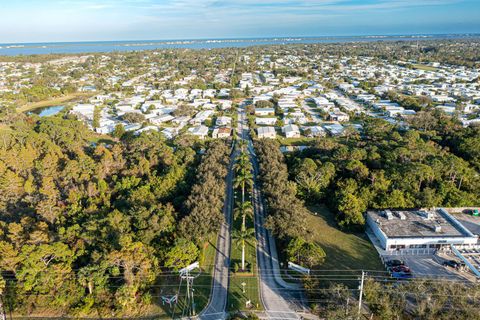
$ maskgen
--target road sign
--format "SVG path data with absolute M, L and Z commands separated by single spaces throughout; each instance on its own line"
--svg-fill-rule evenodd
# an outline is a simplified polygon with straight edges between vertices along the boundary
M 294 270 L 303 274 L 310 274 L 310 269 L 303 267 L 292 262 L 288 262 L 288 268 Z

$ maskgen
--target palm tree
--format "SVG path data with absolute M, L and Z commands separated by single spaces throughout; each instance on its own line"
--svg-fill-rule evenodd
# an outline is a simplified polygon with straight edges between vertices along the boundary
M 240 148 L 241 152 L 244 153 L 245 149 L 247 145 L 247 144 L 246 140 L 238 140 L 238 142 L 237 143 Z
M 241 216 L 242 220 L 242 229 L 243 231 L 246 227 L 246 218 L 247 216 L 252 217 L 253 215 L 253 206 L 251 202 L 250 201 L 246 201 L 242 203 L 237 203 L 237 207 L 235 210 L 235 212 L 237 216 Z
M 249 228 L 249 229 L 242 228 L 242 230 L 234 230 L 232 233 L 232 238 L 242 249 L 242 271 L 245 271 L 245 250 L 246 242 L 255 242 L 255 232 L 253 228 Z
M 234 166 L 234 170 L 237 172 L 243 170 L 249 169 L 251 170 L 252 169 L 252 165 L 248 154 L 246 152 L 242 152 L 239 156 L 237 156 L 235 165 Z
M 250 170 L 242 170 L 238 172 L 237 171 L 237 176 L 235 178 L 234 185 L 236 188 L 241 187 L 242 193 L 242 203 L 245 202 L 245 189 L 248 184 L 251 188 L 253 185 L 253 176 Z
M 251 172 L 253 168 L 248 153 L 242 151 L 236 160 L 237 160 L 234 166 L 234 170 L 236 171 L 237 175 L 235 179 L 235 187 L 241 187 L 242 191 L 242 203 L 245 202 L 245 189 L 246 185 L 253 186 L 253 176 Z

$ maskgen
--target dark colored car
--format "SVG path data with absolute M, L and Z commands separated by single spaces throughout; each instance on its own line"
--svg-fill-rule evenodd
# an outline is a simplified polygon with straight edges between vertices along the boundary
M 472 210 L 468 210 L 468 213 L 473 216 L 480 216 L 480 211 L 477 209 L 470 209 Z
M 402 265 L 398 266 L 389 268 L 390 270 L 390 272 L 394 272 L 407 273 L 411 273 L 411 269 L 408 267 L 404 265 Z
M 458 270 L 459 269 L 465 266 L 465 264 L 463 263 L 458 262 L 454 260 L 448 260 L 444 262 L 443 261 L 443 266 L 453 268 Z
M 401 260 L 400 260 L 394 259 L 396 260 L 390 260 L 386 262 L 387 267 L 394 267 L 403 266 L 404 264 L 405 263 Z
M 398 279 L 409 279 L 413 278 L 413 277 L 412 273 L 402 272 L 392 272 L 392 277 Z

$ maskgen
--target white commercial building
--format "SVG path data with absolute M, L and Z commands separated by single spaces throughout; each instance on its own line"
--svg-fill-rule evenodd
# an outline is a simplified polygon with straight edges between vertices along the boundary
M 434 250 L 439 249 L 445 246 L 456 245 L 456 247 L 469 247 L 477 244 L 479 238 L 470 231 L 444 209 L 436 209 L 432 210 L 394 211 L 389 210 L 377 211 L 368 211 L 366 215 L 366 223 L 370 230 L 375 236 L 383 250 L 390 251 L 395 251 L 421 249 L 429 249 Z

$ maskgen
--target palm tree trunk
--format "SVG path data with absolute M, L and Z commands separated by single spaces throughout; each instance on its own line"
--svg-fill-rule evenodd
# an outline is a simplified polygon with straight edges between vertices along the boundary
M 242 240 L 242 271 L 245 271 L 245 240 Z
M 245 183 L 242 183 L 242 230 L 245 230 L 246 226 L 246 216 L 244 211 L 243 213 L 243 205 L 245 202 Z
M 245 201 L 245 182 L 242 182 L 242 206 Z
M 246 229 L 246 214 L 243 210 L 242 212 L 242 231 L 245 231 Z

